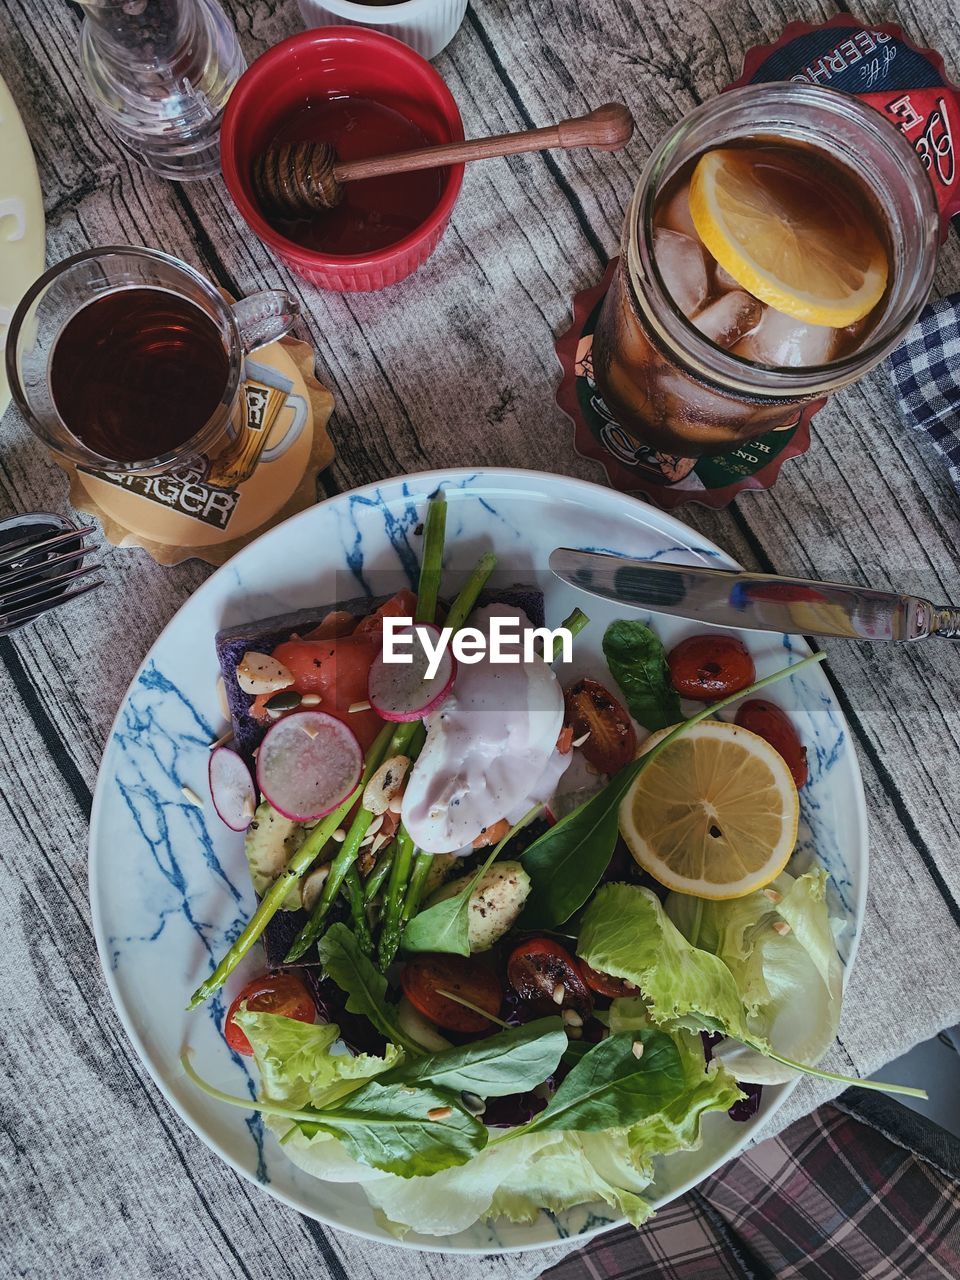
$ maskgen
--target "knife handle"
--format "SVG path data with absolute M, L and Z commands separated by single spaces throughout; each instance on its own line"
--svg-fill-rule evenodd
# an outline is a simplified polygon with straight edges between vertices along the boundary
M 929 634 L 943 638 L 960 639 L 960 609 L 949 605 L 934 608 L 931 628 Z

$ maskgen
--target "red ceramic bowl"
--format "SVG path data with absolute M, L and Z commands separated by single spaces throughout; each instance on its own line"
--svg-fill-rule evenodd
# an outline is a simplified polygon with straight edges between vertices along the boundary
M 303 32 L 276 45 L 256 60 L 240 79 L 228 102 L 221 131 L 221 167 L 228 190 L 246 224 L 288 267 L 320 287 L 338 291 L 369 291 L 395 284 L 414 272 L 434 251 L 447 225 L 462 184 L 463 165 L 449 167 L 437 205 L 415 231 L 388 247 L 353 256 L 327 253 L 301 246 L 278 232 L 261 214 L 250 181 L 251 158 L 268 144 L 285 118 L 310 99 L 361 95 L 394 109 L 418 126 L 428 138 L 439 143 L 464 139 L 460 110 L 442 78 L 429 62 L 399 40 L 359 26 L 334 26 Z

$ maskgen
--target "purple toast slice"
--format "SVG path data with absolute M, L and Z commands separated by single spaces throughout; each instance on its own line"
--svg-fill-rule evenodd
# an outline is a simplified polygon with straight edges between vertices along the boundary
M 234 732 L 234 747 L 252 768 L 256 751 L 268 728 L 249 713 L 255 699 L 240 688 L 236 669 L 247 651 L 268 653 L 293 636 L 306 634 L 316 628 L 331 611 L 349 612 L 359 619 L 373 612 L 392 597 L 362 596 L 343 602 L 271 617 L 218 631 L 215 642 Z M 270 921 L 263 936 L 268 968 L 281 968 L 293 941 L 308 919 L 307 912 L 281 910 Z M 544 625 L 544 596 L 537 587 L 517 586 L 483 592 L 478 600 L 478 607 L 495 603 L 521 608 L 536 628 Z M 315 961 L 309 953 L 295 963 L 296 967 L 315 968 Z

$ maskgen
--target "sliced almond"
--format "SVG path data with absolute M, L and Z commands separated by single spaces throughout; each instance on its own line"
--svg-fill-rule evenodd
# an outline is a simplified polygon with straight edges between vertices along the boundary
M 229 728 L 218 738 L 210 744 L 208 750 L 212 751 L 221 746 L 226 744 L 232 740 L 234 736 L 232 728 Z
M 316 868 L 309 873 L 301 883 L 300 891 L 301 895 L 301 902 L 304 910 L 310 913 L 316 904 L 328 876 L 330 868 L 328 864 Z
M 364 809 L 378 816 L 384 814 L 391 805 L 392 801 L 401 794 L 411 762 L 409 756 L 397 755 L 388 759 L 378 768 L 365 787 L 362 803 Z
M 636 1059 L 642 1058 L 644 1051 L 644 1045 L 642 1041 L 637 1040 L 632 1043 L 631 1052 Z
M 366 711 L 371 709 L 371 704 L 369 700 L 362 700 L 352 703 L 348 708 L 348 713 L 352 714 Z
M 187 785 L 182 785 L 181 791 L 185 799 L 192 805 L 202 809 L 204 806 L 203 801 L 195 791 Z
M 781 936 L 788 936 L 791 932 L 791 924 L 785 920 L 780 920 L 773 923 L 773 928 L 776 933 Z
M 301 705 L 304 707 L 315 707 L 320 705 L 322 701 L 321 695 L 314 693 L 304 694 L 301 700 Z
M 247 651 L 237 667 L 237 678 L 240 688 L 245 692 L 254 696 L 275 692 L 290 687 L 294 682 L 294 678 L 289 669 L 270 655 L 254 651 Z

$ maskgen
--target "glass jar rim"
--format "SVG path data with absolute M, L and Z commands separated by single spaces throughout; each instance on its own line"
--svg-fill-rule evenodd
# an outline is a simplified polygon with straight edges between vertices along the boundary
M 940 226 L 938 206 L 932 185 L 911 143 L 888 119 L 852 95 L 821 86 L 786 81 L 744 86 L 718 95 L 684 117 L 654 149 L 636 187 L 628 212 L 622 251 L 626 253 L 631 289 L 658 341 L 672 355 L 682 360 L 696 374 L 728 391 L 755 398 L 812 398 L 843 386 L 874 367 L 902 340 L 926 301 L 933 282 Z M 789 113 L 816 108 L 855 123 L 868 137 L 886 147 L 903 175 L 911 184 L 917 201 L 916 220 L 921 239 L 919 272 L 907 296 L 897 299 L 877 327 L 877 337 L 844 356 L 825 364 L 796 367 L 773 366 L 750 362 L 710 342 L 675 304 L 652 253 L 653 217 L 657 195 L 678 167 L 675 157 L 685 141 L 702 126 L 713 124 L 721 131 L 724 120 L 755 106 L 754 123 L 704 145 L 703 149 L 737 138 L 785 136 L 828 149 L 813 129 L 786 119 Z M 837 159 L 871 182 L 866 166 L 856 167 L 855 159 L 845 150 Z
M 11 396 L 31 430 L 52 450 L 68 458 L 73 463 L 123 475 L 146 474 L 167 470 L 185 458 L 202 453 L 227 428 L 240 385 L 243 366 L 243 348 L 237 321 L 229 304 L 213 284 L 197 269 L 170 254 L 142 246 L 107 245 L 88 249 L 55 263 L 33 282 L 19 302 L 10 321 L 5 344 L 5 365 Z M 21 331 L 34 306 L 55 280 L 82 263 L 119 256 L 144 258 L 186 275 L 203 294 L 231 335 L 227 378 L 220 403 L 209 419 L 194 434 L 175 449 L 151 458 L 126 462 L 108 458 L 85 445 L 74 436 L 58 411 L 56 415 L 76 446 L 68 451 L 52 438 L 31 407 L 20 374 L 18 352 Z M 163 288 L 144 284 L 129 286 L 119 285 L 116 291 L 127 287 Z

